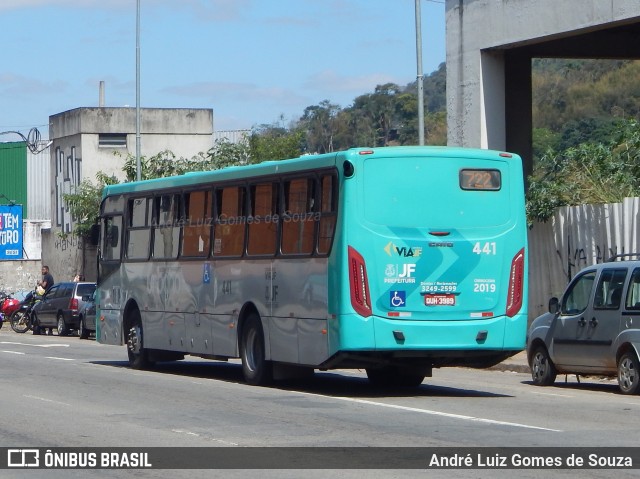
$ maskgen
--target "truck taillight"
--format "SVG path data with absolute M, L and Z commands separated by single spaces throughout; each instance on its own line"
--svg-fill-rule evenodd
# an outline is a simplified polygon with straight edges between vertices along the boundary
M 69 309 L 73 311 L 77 311 L 79 308 L 79 304 L 78 299 L 74 298 L 71 298 L 69 304 Z
M 514 257 L 511 264 L 507 302 L 506 316 L 513 317 L 518 313 L 522 307 L 523 299 L 525 252 L 523 247 Z
M 356 312 L 362 316 L 367 317 L 371 316 L 371 307 L 368 282 L 365 262 L 363 257 L 353 248 L 349 245 L 348 250 L 349 278 L 351 303 Z

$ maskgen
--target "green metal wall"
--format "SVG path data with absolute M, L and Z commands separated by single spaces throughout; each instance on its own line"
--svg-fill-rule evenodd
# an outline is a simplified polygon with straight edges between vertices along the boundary
M 28 209 L 27 200 L 27 148 L 25 142 L 9 142 L 5 143 L 0 143 L 0 204 L 9 204 L 9 201 L 13 201 L 17 204 L 23 205 L 23 213 L 26 217 Z

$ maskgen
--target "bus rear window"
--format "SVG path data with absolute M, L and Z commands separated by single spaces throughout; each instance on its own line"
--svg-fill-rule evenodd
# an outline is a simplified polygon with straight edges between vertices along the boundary
M 381 160 L 377 158 L 365 160 L 363 170 L 360 174 L 363 184 L 363 198 L 364 218 L 371 223 L 385 226 L 404 227 L 428 226 L 430 228 L 473 228 L 503 225 L 517 218 L 512 210 L 517 203 L 516 194 L 506 180 L 508 167 L 504 162 L 504 169 L 479 167 L 484 161 L 468 158 L 457 158 L 441 157 L 427 158 L 403 157 L 389 161 Z M 496 190 L 465 190 L 460 187 L 460 171 L 494 171 L 503 173 L 497 177 L 505 176 L 505 182 Z M 468 165 L 478 165 L 477 169 Z
M 491 190 L 496 191 L 501 188 L 501 175 L 499 170 L 493 169 L 461 169 L 459 175 L 460 187 L 464 190 Z

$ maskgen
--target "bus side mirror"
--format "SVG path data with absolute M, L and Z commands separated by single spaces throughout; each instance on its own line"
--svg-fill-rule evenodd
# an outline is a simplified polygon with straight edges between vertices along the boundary
M 558 298 L 554 297 L 552 297 L 549 301 L 548 308 L 549 312 L 553 314 L 557 314 L 560 310 L 559 306 L 559 302 Z
M 100 226 L 99 224 L 95 224 L 91 226 L 89 238 L 91 246 L 96 246 L 99 244 Z

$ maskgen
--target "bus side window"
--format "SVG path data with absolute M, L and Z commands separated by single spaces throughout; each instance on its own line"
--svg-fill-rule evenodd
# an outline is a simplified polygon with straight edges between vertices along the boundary
M 312 254 L 314 249 L 315 222 L 315 178 L 301 178 L 284 181 L 284 210 L 282 216 L 282 242 L 281 249 L 283 254 Z
M 337 181 L 335 175 L 325 175 L 321 177 L 321 187 L 320 196 L 321 196 L 319 229 L 318 240 L 318 253 L 324 255 L 329 254 L 333 240 L 335 231 L 337 203 Z
M 178 253 L 180 229 L 179 222 L 181 218 L 181 211 L 180 204 L 181 196 L 177 194 L 169 194 L 156 197 L 155 200 L 154 221 L 153 258 L 177 258 Z
M 248 236 L 247 253 L 250 255 L 275 255 L 276 251 L 277 229 L 277 223 L 276 219 L 277 211 L 278 187 L 278 183 L 265 183 L 261 184 L 251 185 L 250 190 L 251 194 L 249 215 L 247 219 L 248 229 Z
M 246 222 L 245 211 L 245 198 L 246 194 L 243 186 L 230 186 L 228 187 L 220 188 L 216 190 L 216 218 L 215 222 L 213 250 L 214 256 L 242 256 L 244 249 L 245 227 Z
M 184 198 L 185 206 L 185 219 L 183 228 L 182 251 L 182 256 L 201 257 L 207 257 L 210 250 L 212 211 L 212 191 L 205 190 L 186 193 Z
M 105 217 L 103 224 L 103 240 L 101 254 L 104 261 L 120 261 L 121 243 L 119 236 L 122 229 L 122 216 L 118 215 L 118 216 Z
M 128 200 L 128 212 L 129 210 L 127 229 L 127 244 L 126 253 L 128 259 L 142 259 L 147 260 L 149 255 L 151 232 L 150 224 L 152 203 L 150 198 L 136 198 Z

